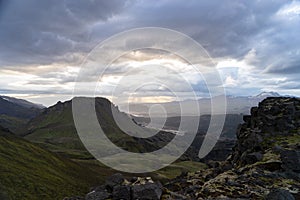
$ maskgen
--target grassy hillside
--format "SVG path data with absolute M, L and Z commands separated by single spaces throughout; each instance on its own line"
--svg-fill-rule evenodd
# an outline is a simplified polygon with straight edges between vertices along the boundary
M 1 127 L 0 132 L 0 200 L 8 199 L 17 200 L 62 199 L 67 196 L 82 195 L 91 187 L 103 183 L 106 177 L 117 172 L 95 160 L 84 160 L 80 159 L 72 161 L 61 157 L 23 139 L 15 137 Z M 175 163 L 163 169 L 156 172 L 145 174 L 141 174 L 138 176 L 150 176 L 157 180 L 166 181 L 179 175 L 183 172 L 189 171 L 192 172 L 206 167 L 202 163 L 186 161 Z M 125 174 L 125 176 L 133 176 L 133 174 Z
M 26 119 L 24 119 L 10 116 L 2 114 L 0 114 L 0 126 L 7 128 L 11 131 L 15 133 L 17 133 L 20 127 L 22 127 L 29 121 Z
M 82 144 L 77 134 L 74 124 L 72 114 L 71 102 L 61 103 L 59 102 L 58 104 L 45 110 L 42 114 L 30 121 L 27 127 L 27 132 L 25 138 L 46 148 L 54 152 L 61 153 L 65 154 L 72 158 L 92 158 L 86 150 Z
M 116 171 L 104 165 L 98 161 L 96 160 L 87 160 L 77 159 L 79 160 L 74 160 L 74 161 L 83 165 L 89 166 L 89 168 L 102 174 L 103 180 L 107 177 L 115 173 L 121 173 L 126 177 L 140 176 L 141 177 L 152 177 L 153 180 L 158 180 L 162 182 L 162 183 L 167 182 L 183 173 L 184 172 L 195 172 L 207 168 L 206 164 L 200 162 L 188 161 L 182 161 L 176 162 L 160 170 L 149 173 L 137 174 L 125 173 Z
M 86 164 L 82 165 L 56 155 L 48 151 L 43 149 L 38 146 L 27 141 L 13 136 L 1 129 L 0 134 L 0 199 L 33 200 L 47 199 L 51 200 L 56 199 L 62 199 L 66 196 L 75 195 L 80 195 L 87 191 L 92 186 L 97 184 L 103 180 L 103 174 L 99 174 L 95 168 L 94 170 L 92 165 Z

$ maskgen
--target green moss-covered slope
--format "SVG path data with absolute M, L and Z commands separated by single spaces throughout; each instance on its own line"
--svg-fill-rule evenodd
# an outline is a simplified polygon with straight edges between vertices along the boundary
M 23 200 L 38 200 L 42 199 L 46 200 L 61 199 L 71 194 L 81 194 L 97 183 L 101 180 L 95 171 L 93 171 L 88 168 L 64 158 L 62 158 L 42 148 L 23 139 L 18 138 L 5 131 L 4 129 L 1 129 L 0 134 L 0 195 L 1 199 Z

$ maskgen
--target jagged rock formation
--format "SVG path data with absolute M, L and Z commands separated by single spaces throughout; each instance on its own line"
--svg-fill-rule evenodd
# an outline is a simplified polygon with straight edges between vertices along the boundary
M 296 98 L 267 98 L 259 104 L 259 106 L 251 109 L 251 116 L 244 116 L 245 123 L 241 125 L 237 132 L 237 142 L 230 157 L 224 162 L 213 162 L 210 169 L 188 174 L 174 180 L 165 186 L 169 190 L 164 196 L 165 199 L 236 199 L 273 199 L 300 199 L 300 100 Z
M 285 151 L 290 148 L 295 149 L 297 148 L 297 143 L 294 144 L 294 142 L 290 143 L 286 140 L 295 140 L 295 142 L 299 139 L 300 120 L 300 101 L 295 98 L 268 98 L 260 103 L 258 107 L 252 107 L 250 116 L 244 116 L 245 123 L 241 125 L 237 133 L 237 142 L 234 148 L 233 158 L 232 159 L 235 165 L 243 166 L 247 164 L 252 164 L 262 160 L 265 153 L 274 153 L 274 149 L 269 149 L 273 146 L 283 156 L 288 156 L 285 154 L 292 154 Z

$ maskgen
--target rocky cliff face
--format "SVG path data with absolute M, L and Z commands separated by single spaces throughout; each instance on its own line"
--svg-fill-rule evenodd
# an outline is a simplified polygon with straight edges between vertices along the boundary
M 209 162 L 209 169 L 207 169 L 193 173 L 183 174 L 163 186 L 161 199 L 256 199 L 279 200 L 291 200 L 300 199 L 300 99 L 294 98 L 282 98 L 268 98 L 261 102 L 258 107 L 251 108 L 251 115 L 243 117 L 245 122 L 239 128 L 237 132 L 237 141 L 232 153 L 226 161 L 222 162 Z M 130 199 L 147 199 L 140 196 L 135 197 L 131 196 Z M 123 199 L 121 198 L 112 198 L 115 199 Z
M 179 177 L 165 186 L 170 192 L 165 195 L 166 199 L 171 199 L 178 195 L 183 199 L 267 199 L 271 200 L 282 199 L 300 199 L 300 99 L 294 98 L 267 98 L 258 105 L 260 106 L 251 108 L 251 115 L 243 117 L 245 122 L 238 128 L 237 135 L 237 141 L 232 154 L 225 162 L 212 162 L 209 170 L 201 171 L 194 173 L 189 173 L 185 176 Z
M 232 160 L 235 166 L 243 166 L 257 162 L 262 160 L 266 154 L 280 155 L 284 154 L 292 149 L 294 153 L 299 146 L 300 135 L 299 137 L 300 125 L 300 103 L 299 99 L 293 98 L 268 98 L 261 102 L 258 107 L 252 107 L 250 116 L 244 116 L 245 123 L 240 126 L 237 132 L 237 137 L 238 139 L 233 151 Z

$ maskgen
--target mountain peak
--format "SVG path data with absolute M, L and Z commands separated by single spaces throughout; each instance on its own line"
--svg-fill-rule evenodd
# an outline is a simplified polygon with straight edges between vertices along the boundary
M 26 108 L 34 108 L 41 109 L 45 108 L 45 106 L 41 104 L 36 104 L 23 99 L 19 99 L 17 98 L 6 96 L 1 96 L 0 94 L 0 98 L 8 102 L 10 102 Z
M 264 91 L 259 94 L 254 97 L 260 98 L 273 97 L 280 97 L 281 95 L 279 93 L 271 91 L 269 92 Z

